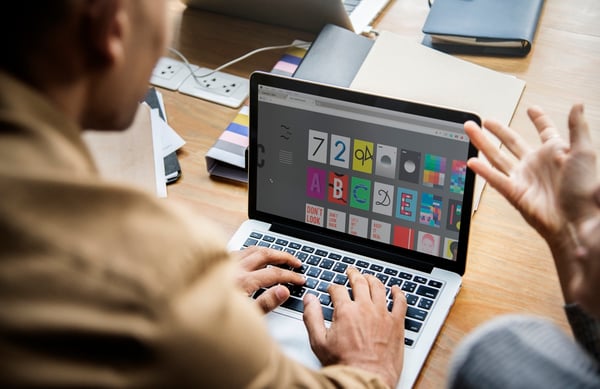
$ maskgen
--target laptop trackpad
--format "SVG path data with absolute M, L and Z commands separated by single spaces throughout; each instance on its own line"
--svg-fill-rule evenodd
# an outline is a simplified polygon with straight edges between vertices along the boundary
M 272 312 L 266 315 L 266 320 L 269 332 L 276 340 L 283 350 L 286 355 L 295 360 L 308 367 L 316 370 L 321 368 L 321 364 L 312 351 L 310 345 L 306 328 L 302 320 L 290 317 L 277 312 Z

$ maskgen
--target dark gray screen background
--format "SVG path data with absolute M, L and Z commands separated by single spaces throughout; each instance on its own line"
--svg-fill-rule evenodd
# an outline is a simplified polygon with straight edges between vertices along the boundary
M 375 124 L 266 102 L 259 99 L 257 142 L 259 146 L 258 160 L 264 164 L 257 171 L 257 210 L 263 212 L 304 222 L 306 202 L 325 208 L 325 226 L 326 224 L 326 211 L 329 207 L 346 213 L 346 232 L 349 214 L 353 214 L 395 225 L 400 225 L 413 228 L 417 231 L 425 231 L 441 236 L 440 252 L 443 252 L 444 238 L 458 239 L 458 232 L 446 230 L 448 199 L 462 200 L 462 195 L 449 192 L 452 160 L 466 160 L 468 153 L 468 142 L 453 140 Z M 308 166 L 344 174 L 350 177 L 358 177 L 398 187 L 408 188 L 418 192 L 416 221 L 412 222 L 395 217 L 397 201 L 396 190 L 394 192 L 392 216 L 331 203 L 327 199 L 321 200 L 306 196 L 307 170 Z M 309 128 L 329 134 L 327 163 L 330 159 L 331 135 L 337 135 L 372 142 L 375 148 L 377 144 L 397 147 L 396 179 L 375 175 L 375 160 L 373 164 L 373 174 L 367 174 L 353 170 L 351 162 L 348 169 L 307 160 L 308 148 Z M 397 179 L 401 149 L 421 151 L 421 178 L 426 153 L 446 157 L 446 177 L 443 189 L 431 188 Z M 442 217 L 440 227 L 432 227 L 419 223 L 421 196 L 423 192 L 431 193 L 442 197 Z M 449 124 L 456 128 L 456 123 Z

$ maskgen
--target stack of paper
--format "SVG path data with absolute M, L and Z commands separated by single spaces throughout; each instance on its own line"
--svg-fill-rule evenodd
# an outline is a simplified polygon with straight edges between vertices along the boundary
M 123 131 L 87 131 L 83 134 L 83 138 L 94 158 L 101 175 L 106 179 L 136 186 L 160 197 L 167 197 L 164 158 L 181 147 L 185 142 L 161 117 L 161 109 L 165 118 L 162 97 L 158 94 L 161 107 L 153 109 L 145 103 L 140 104 L 133 124 L 127 129 Z

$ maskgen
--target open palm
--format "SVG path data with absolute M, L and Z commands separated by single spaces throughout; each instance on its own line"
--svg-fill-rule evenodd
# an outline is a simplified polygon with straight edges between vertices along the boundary
M 586 124 L 582 114 L 582 107 L 577 105 L 572 109 L 569 121 L 571 145 L 560 137 L 558 131 L 550 119 L 541 109 L 534 107 L 527 111 L 539 134 L 542 144 L 537 147 L 532 147 L 515 131 L 497 122 L 490 120 L 485 122 L 485 127 L 492 133 L 497 136 L 516 159 L 499 149 L 489 141 L 478 126 L 471 122 L 465 124 L 465 130 L 475 145 L 487 158 L 495 169 L 477 158 L 470 160 L 468 165 L 501 193 L 546 240 L 551 239 L 564 231 L 565 226 L 568 222 L 582 216 L 569 214 L 568 209 L 579 209 L 579 207 L 569 207 L 570 203 L 579 201 L 591 189 L 586 187 L 586 182 L 594 182 L 586 177 L 595 177 L 595 163 L 590 163 L 589 159 L 594 157 Z

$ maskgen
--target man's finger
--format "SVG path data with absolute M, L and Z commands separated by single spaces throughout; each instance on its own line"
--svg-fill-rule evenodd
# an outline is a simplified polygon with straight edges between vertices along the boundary
M 326 332 L 327 330 L 325 326 L 323 314 L 320 302 L 317 297 L 307 292 L 303 299 L 304 307 L 303 320 L 307 329 L 308 334 L 311 346 L 316 355 L 320 356 L 321 352 L 320 351 L 326 343 Z
M 559 137 L 559 134 L 557 128 L 554 123 L 551 119 L 540 107 L 536 106 L 531 106 L 527 111 L 529 117 L 531 121 L 532 121 L 538 132 L 542 141 L 545 142 L 553 138 Z
M 394 285 L 391 291 L 392 295 L 393 305 L 391 313 L 394 316 L 395 320 L 404 320 L 406 314 L 407 306 L 406 296 L 405 295 L 398 286 Z
M 571 109 L 569 116 L 568 124 L 570 133 L 570 143 L 572 149 L 590 148 L 592 144 L 591 137 L 588 124 L 583 113 L 584 109 L 582 104 L 576 104 Z
M 385 287 L 381 282 L 381 281 L 374 276 L 368 275 L 365 277 L 369 285 L 369 288 L 372 301 L 376 306 L 387 306 L 386 295 L 386 291 Z
M 354 299 L 356 301 L 368 299 L 370 301 L 371 299 L 369 285 L 365 278 L 358 269 L 351 267 L 347 269 L 347 274 L 349 281 L 349 285 L 351 286 Z
M 255 279 L 259 287 L 267 287 L 276 284 L 285 284 L 290 283 L 298 285 L 303 285 L 305 282 L 305 277 L 298 273 L 288 270 L 283 269 L 276 267 L 272 266 L 264 269 L 257 270 L 252 273 L 252 278 Z
M 510 178 L 506 175 L 493 168 L 488 164 L 477 158 L 470 158 L 467 163 L 468 167 L 472 169 L 477 174 L 484 178 L 488 183 L 508 200 L 512 205 L 516 206 L 519 194 L 515 189 L 514 185 Z
M 508 174 L 512 168 L 513 162 L 504 154 L 496 144 L 493 144 L 480 127 L 473 122 L 467 122 L 464 126 L 465 132 L 475 146 L 490 162 L 494 166 L 500 171 L 506 174 Z M 500 123 L 492 121 L 486 121 L 486 128 L 493 134 L 498 137 L 501 141 L 505 130 Z
M 264 313 L 267 313 L 273 310 L 279 306 L 289 298 L 290 294 L 289 290 L 285 286 L 281 285 L 275 285 L 264 292 L 255 300 Z
M 244 250 L 242 253 L 241 263 L 245 269 L 253 270 L 262 268 L 270 264 L 275 265 L 288 265 L 295 268 L 301 266 L 301 261 L 297 258 L 288 253 L 281 251 L 263 247 L 251 246 Z

